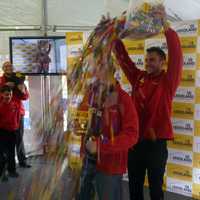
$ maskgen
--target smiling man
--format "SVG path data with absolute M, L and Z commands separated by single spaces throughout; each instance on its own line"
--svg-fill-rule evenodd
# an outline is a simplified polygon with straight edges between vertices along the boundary
M 162 189 L 164 173 L 168 155 L 167 144 L 167 140 L 173 139 L 173 134 L 171 121 L 172 101 L 181 78 L 182 68 L 183 62 L 181 46 L 177 33 L 169 27 L 165 20 L 163 18 L 163 26 L 168 48 L 168 67 L 166 73 L 163 68 L 166 58 L 165 52 L 160 47 L 152 47 L 147 50 L 145 65 L 146 70 L 144 71 L 139 70 L 129 57 L 121 40 L 116 39 L 113 44 L 113 52 L 115 53 L 117 60 L 132 86 L 132 98 L 138 114 L 139 120 L 139 142 L 129 151 L 128 172 L 129 174 L 130 200 L 143 200 L 143 190 L 145 175 L 147 170 L 151 200 L 161 200 L 164 198 Z

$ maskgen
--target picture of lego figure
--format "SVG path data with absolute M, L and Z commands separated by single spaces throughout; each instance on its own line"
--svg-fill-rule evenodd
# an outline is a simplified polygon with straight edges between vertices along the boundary
M 36 63 L 38 64 L 37 71 L 39 73 L 46 73 L 44 74 L 48 73 L 49 69 L 49 63 L 51 62 L 51 58 L 50 58 L 49 54 L 51 50 L 51 45 L 48 40 L 39 40 L 37 44 L 37 49 L 38 47 L 36 55 Z

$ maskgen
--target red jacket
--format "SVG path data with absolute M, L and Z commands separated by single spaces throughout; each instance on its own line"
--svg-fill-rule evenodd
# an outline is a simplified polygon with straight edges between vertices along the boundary
M 122 174 L 126 172 L 127 167 L 127 163 L 128 149 L 137 143 L 138 137 L 138 119 L 136 111 L 131 98 L 126 92 L 121 89 L 119 85 L 116 86 L 117 96 L 116 101 L 110 105 L 106 108 L 104 108 L 102 118 L 102 133 L 103 139 L 97 138 L 97 147 L 98 151 L 97 155 L 98 159 L 97 164 L 97 169 L 108 174 Z M 109 105 L 112 100 L 112 96 L 110 101 L 109 99 Z
M 2 129 L 8 131 L 14 131 L 18 129 L 20 124 L 20 116 L 19 105 L 14 96 L 12 99 L 9 103 L 2 102 L 1 96 L 0 98 L 0 129 Z
M 127 52 L 123 44 L 120 40 L 116 40 L 114 44 L 114 52 L 119 63 L 131 84 L 132 86 L 132 97 L 136 107 L 138 113 L 139 121 L 139 135 L 140 139 L 152 139 L 152 136 L 158 139 L 173 139 L 173 134 L 171 121 L 172 103 L 175 92 L 180 82 L 182 70 L 183 60 L 181 47 L 180 42 L 178 36 L 175 31 L 169 28 L 165 33 L 168 47 L 168 67 L 167 72 L 163 72 L 156 76 L 151 75 L 144 71 L 139 70 L 132 61 L 129 57 Z
M 14 90 L 13 94 L 14 98 L 17 102 L 19 104 L 20 114 L 24 116 L 25 114 L 25 110 L 23 105 L 22 100 L 27 100 L 29 98 L 29 94 L 27 88 L 26 89 L 25 94 L 21 94 L 19 91 L 15 90 Z M 6 78 L 7 77 L 4 76 L 0 77 L 0 87 L 4 85 L 7 81 L 6 82 Z

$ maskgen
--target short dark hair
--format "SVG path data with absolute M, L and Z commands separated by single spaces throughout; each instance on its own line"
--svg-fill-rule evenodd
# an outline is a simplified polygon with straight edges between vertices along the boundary
M 0 90 L 1 93 L 6 92 L 12 92 L 12 90 L 9 86 L 5 85 L 1 87 Z
M 159 47 L 151 47 L 146 50 L 148 54 L 149 53 L 155 52 L 162 58 L 160 59 L 166 60 L 166 55 L 164 51 Z

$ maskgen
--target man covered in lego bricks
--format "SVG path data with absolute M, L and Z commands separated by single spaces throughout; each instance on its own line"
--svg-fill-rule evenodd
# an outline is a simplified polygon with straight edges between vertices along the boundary
M 127 168 L 127 163 L 128 149 L 136 143 L 138 138 L 138 120 L 135 108 L 130 96 L 124 91 L 121 88 L 114 78 L 114 68 L 110 65 L 108 70 L 103 67 L 99 72 L 96 80 L 91 86 L 83 102 L 83 106 L 88 105 L 89 113 L 88 131 L 84 138 L 83 145 L 84 159 L 81 180 L 79 199 L 82 200 L 88 200 L 93 199 L 96 187 L 96 190 L 99 200 L 109 199 L 110 200 L 122 200 L 122 177 Z

